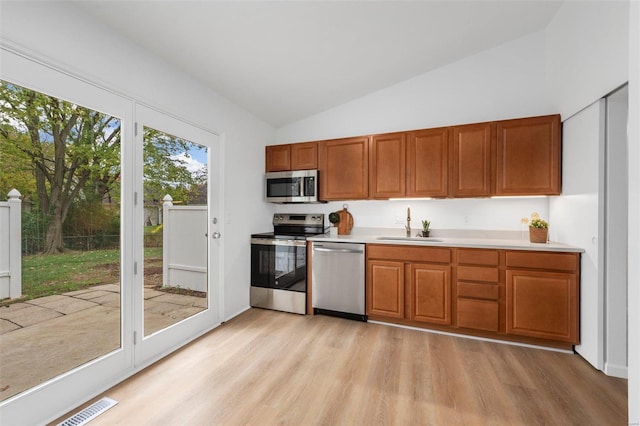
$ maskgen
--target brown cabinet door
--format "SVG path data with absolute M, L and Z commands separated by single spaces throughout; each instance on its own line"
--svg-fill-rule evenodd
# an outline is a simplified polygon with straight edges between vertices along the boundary
M 275 145 L 273 146 L 266 146 L 265 153 L 266 164 L 265 167 L 265 172 L 286 171 L 291 170 L 291 145 Z
M 291 170 L 310 170 L 317 169 L 318 165 L 317 156 L 317 142 L 308 142 L 306 143 L 297 143 L 291 145 Z
M 411 276 L 410 277 L 411 306 L 410 319 L 416 321 L 447 325 L 451 325 L 451 289 L 450 266 L 446 265 L 414 264 L 410 265 Z
M 493 194 L 493 179 L 495 167 L 492 131 L 493 123 L 481 123 L 454 127 L 453 130 L 451 178 L 452 185 L 451 192 L 452 197 L 487 197 Z
M 560 115 L 546 116 L 502 121 L 497 123 L 497 174 L 496 195 L 560 195 L 561 166 Z
M 510 334 L 561 341 L 576 344 L 578 343 L 578 287 L 576 274 L 553 272 L 517 270 L 506 270 L 506 306 L 507 312 L 506 331 Z
M 500 323 L 499 316 L 499 302 L 494 300 L 483 300 L 460 298 L 457 301 L 457 326 L 463 328 L 499 332 L 499 327 Z
M 407 136 L 407 181 L 406 196 L 411 197 L 448 197 L 448 191 L 450 132 L 450 128 L 439 128 L 410 132 Z
M 370 173 L 370 197 L 375 198 L 405 197 L 405 185 L 406 175 L 405 170 L 406 156 L 405 152 L 406 148 L 406 133 L 395 133 L 391 134 L 377 135 L 372 137 L 369 169 Z
M 366 310 L 368 315 L 382 316 L 392 318 L 404 318 L 405 314 L 404 309 L 404 263 L 400 262 L 373 260 L 370 260 L 367 264 Z
M 356 137 L 346 139 L 323 141 L 318 144 L 318 168 L 320 175 L 320 194 L 322 200 L 351 200 L 368 198 L 369 192 L 368 174 L 369 152 L 369 137 Z

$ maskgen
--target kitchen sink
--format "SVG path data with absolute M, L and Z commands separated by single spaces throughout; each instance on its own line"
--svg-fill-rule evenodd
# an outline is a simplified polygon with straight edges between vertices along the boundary
M 443 240 L 441 239 L 429 237 L 410 237 L 394 236 L 391 236 L 387 237 L 378 237 L 377 240 L 384 241 L 405 241 L 426 242 L 443 242 Z

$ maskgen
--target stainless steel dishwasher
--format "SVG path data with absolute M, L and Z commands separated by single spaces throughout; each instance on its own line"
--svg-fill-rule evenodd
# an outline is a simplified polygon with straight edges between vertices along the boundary
M 323 242 L 313 241 L 312 246 L 312 305 L 314 313 L 330 315 L 363 321 L 367 321 L 365 309 L 365 244 L 333 242 Z

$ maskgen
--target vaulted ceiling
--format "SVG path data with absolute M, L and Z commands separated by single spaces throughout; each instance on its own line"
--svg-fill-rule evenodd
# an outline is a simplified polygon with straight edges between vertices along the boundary
M 152 1 L 98 1 L 72 3 L 128 38 L 275 127 L 285 125 L 533 32 L 544 29 L 561 5 L 560 1 L 326 1 L 194 1 L 182 0 Z

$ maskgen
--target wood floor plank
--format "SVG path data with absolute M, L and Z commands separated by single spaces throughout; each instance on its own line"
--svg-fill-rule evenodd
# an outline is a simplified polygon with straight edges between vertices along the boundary
M 251 309 L 108 391 L 104 395 L 118 400 L 119 404 L 92 421 L 92 425 L 402 425 L 556 425 L 623 425 L 627 423 L 626 380 L 607 377 L 576 355 L 441 335 L 377 324 L 363 323 L 324 316 L 303 316 L 259 309 Z

